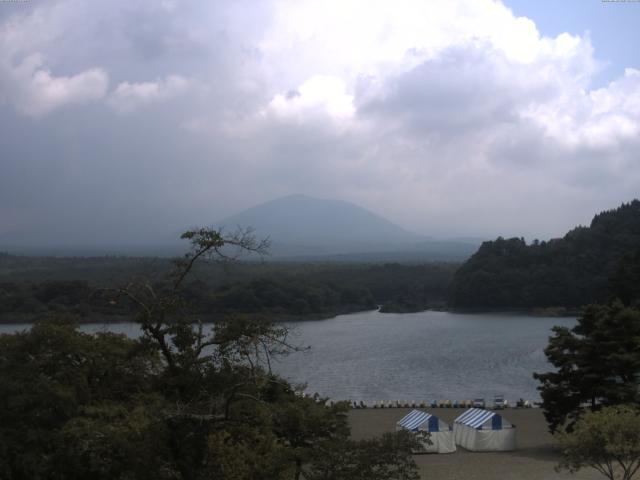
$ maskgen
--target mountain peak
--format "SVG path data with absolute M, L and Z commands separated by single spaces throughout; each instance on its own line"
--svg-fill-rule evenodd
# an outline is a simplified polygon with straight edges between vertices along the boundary
M 229 228 L 237 225 L 254 228 L 257 236 L 269 236 L 274 242 L 292 244 L 315 246 L 352 247 L 366 245 L 385 245 L 418 241 L 423 237 L 405 230 L 388 220 L 362 207 L 346 201 L 331 199 L 321 199 L 302 194 L 293 194 L 271 200 L 245 210 L 218 223 Z

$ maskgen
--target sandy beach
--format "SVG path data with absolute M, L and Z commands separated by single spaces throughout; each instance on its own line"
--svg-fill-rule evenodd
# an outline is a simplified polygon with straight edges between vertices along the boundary
M 556 479 L 595 480 L 603 477 L 594 470 L 586 469 L 572 475 L 565 472 L 557 473 L 554 469 L 558 462 L 559 456 L 555 450 L 552 436 L 548 433 L 546 423 L 541 409 L 516 409 L 510 408 L 500 412 L 508 420 L 517 426 L 517 450 L 512 452 L 474 453 L 460 448 L 453 454 L 432 454 L 418 455 L 414 457 L 420 468 L 421 478 L 425 479 L 460 480 L 521 479 L 526 480 L 552 480 Z M 403 408 L 381 409 L 350 410 L 349 417 L 353 439 L 368 438 L 395 430 L 395 423 L 412 409 Z M 455 408 L 420 409 L 436 415 L 446 422 L 452 424 L 454 419 L 466 409 Z

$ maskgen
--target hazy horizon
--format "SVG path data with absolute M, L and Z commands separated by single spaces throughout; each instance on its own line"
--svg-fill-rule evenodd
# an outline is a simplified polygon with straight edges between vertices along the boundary
M 565 236 L 566 231 L 556 237 L 509 235 L 500 234 L 495 237 L 461 236 L 437 236 L 420 234 L 404 228 L 373 212 L 350 202 L 334 199 L 321 199 L 304 194 L 293 194 L 256 205 L 213 223 L 184 225 L 181 229 L 171 232 L 164 232 L 152 239 L 133 242 L 124 237 L 119 241 L 109 241 L 90 243 L 15 242 L 0 242 L 0 252 L 19 255 L 52 256 L 95 256 L 112 255 L 135 256 L 158 256 L 162 257 L 180 255 L 187 247 L 187 241 L 180 239 L 181 232 L 203 226 L 217 229 L 225 234 L 232 234 L 239 229 L 250 229 L 255 239 L 268 239 L 270 245 L 263 259 L 340 260 L 344 254 L 347 261 L 355 261 L 359 258 L 366 262 L 381 259 L 385 261 L 458 261 L 471 255 L 482 242 L 499 237 L 523 237 L 529 244 L 535 240 L 545 241 Z
M 588 225 L 594 215 L 640 196 L 640 59 L 632 50 L 639 41 L 640 3 L 570 0 L 555 9 L 553 1 L 482 0 L 374 2 L 354 1 L 311 2 L 282 0 L 201 2 L 155 1 L 88 3 L 77 0 L 0 2 L 0 124 L 4 130 L 0 150 L 0 247 L 16 244 L 34 247 L 165 244 L 191 225 L 210 225 L 259 204 L 294 194 L 350 202 L 381 216 L 408 231 L 436 238 L 522 236 L 529 240 L 560 237 L 576 225 Z

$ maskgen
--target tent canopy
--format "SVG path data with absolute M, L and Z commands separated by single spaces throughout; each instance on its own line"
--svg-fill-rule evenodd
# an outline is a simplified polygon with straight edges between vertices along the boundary
M 456 450 L 455 441 L 452 428 L 447 424 L 439 420 L 437 416 L 418 410 L 413 410 L 396 423 L 396 431 L 403 430 L 407 430 L 413 432 L 417 437 L 420 446 L 413 453 L 451 453 Z
M 456 418 L 453 423 L 461 424 L 476 429 L 485 429 L 500 430 L 504 428 L 512 428 L 512 426 L 509 422 L 505 421 L 501 415 L 495 412 L 482 409 L 473 408 L 473 409 L 468 410 Z
M 417 431 L 419 430 L 433 432 L 440 432 L 440 423 L 439 418 L 424 411 L 412 410 L 412 411 L 396 423 L 399 426 L 411 431 Z M 445 428 L 448 426 L 442 424 Z M 451 428 L 447 428 L 448 431 Z

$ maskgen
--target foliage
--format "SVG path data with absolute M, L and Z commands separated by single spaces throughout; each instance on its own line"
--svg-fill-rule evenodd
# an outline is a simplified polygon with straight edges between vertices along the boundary
M 66 312 L 80 315 L 87 311 L 91 308 L 91 294 L 92 290 L 85 281 L 46 281 L 38 284 L 30 284 L 6 282 L 0 283 L 0 313 L 6 313 L 37 314 L 47 312 L 57 313 Z
M 543 401 L 544 413 L 552 432 L 565 427 L 571 429 L 573 424 L 580 416 L 585 408 L 596 410 L 602 406 L 629 403 L 637 400 L 640 368 L 640 311 L 624 307 L 619 301 L 606 306 L 589 306 L 574 328 L 555 327 L 545 351 L 548 360 L 558 370 L 545 373 L 535 373 L 533 377 L 542 383 L 539 387 Z
M 611 292 L 611 296 L 619 299 L 626 305 L 640 307 L 640 248 L 633 253 L 628 253 L 621 259 L 615 272 L 610 279 Z
M 457 265 L 451 264 L 401 265 L 263 263 L 251 262 L 199 262 L 193 265 L 192 272 L 181 285 L 181 296 L 193 312 L 213 318 L 232 313 L 256 313 L 276 319 L 285 318 L 327 317 L 343 313 L 373 309 L 380 304 L 384 304 L 383 311 L 395 312 L 423 310 L 429 307 L 444 305 L 448 286 Z M 111 302 L 96 285 L 111 286 L 128 271 L 131 278 L 145 278 L 156 291 L 171 288 L 171 280 L 166 275 L 170 268 L 163 259 L 112 258 L 66 259 L 34 259 L 26 257 L 11 257 L 6 262 L 0 257 L 0 267 L 15 272 L 6 277 L 15 281 L 0 282 L 0 321 L 32 321 L 51 313 L 76 315 L 81 322 L 119 320 L 131 313 L 131 303 L 123 299 L 118 303 Z M 66 270 L 70 261 L 76 261 L 76 279 Z M 118 273 L 111 279 L 112 269 Z M 30 281 L 22 279 L 27 273 Z
M 630 480 L 640 468 L 640 411 L 637 406 L 628 406 L 622 405 L 602 408 L 599 412 L 590 412 L 584 415 L 576 424 L 574 430 L 570 433 L 559 434 L 558 437 L 563 458 L 558 468 L 569 470 L 573 473 L 585 467 L 592 467 L 611 480 L 618 478 L 622 480 Z
M 387 433 L 378 439 L 373 439 L 356 442 L 345 440 L 341 442 L 328 442 L 313 451 L 313 455 L 305 477 L 309 480 L 418 480 L 419 476 L 410 453 L 412 449 L 417 448 L 416 437 L 410 432 L 403 431 L 395 434 Z
M 25 479 L 54 478 L 59 465 L 75 465 L 76 446 L 82 444 L 82 449 L 93 456 L 91 463 L 96 465 L 96 476 L 100 469 L 100 448 L 87 437 L 81 443 L 79 437 L 86 433 L 103 442 L 106 434 L 118 436 L 123 456 L 127 448 L 123 439 L 130 437 L 129 444 L 136 438 L 158 438 L 158 431 L 148 432 L 154 426 L 142 421 L 139 405 L 154 404 L 154 398 L 150 397 L 153 378 L 159 367 L 159 359 L 152 349 L 119 335 L 108 333 L 100 333 L 93 336 L 79 333 L 73 324 L 58 320 L 36 325 L 29 332 L 0 336 L 0 461 L 3 478 Z M 130 420 L 119 425 L 105 419 L 123 418 L 130 415 Z M 108 432 L 92 427 L 102 424 Z M 113 462 L 111 473 L 120 468 Z M 112 478 L 107 475 L 95 478 Z
M 143 336 L 135 340 L 109 333 L 85 334 L 78 331 L 75 324 L 59 318 L 34 325 L 29 332 L 0 336 L 0 477 L 12 480 L 35 479 L 171 479 L 194 480 L 213 478 L 224 480 L 342 478 L 338 476 L 317 477 L 322 462 L 317 455 L 321 451 L 331 452 L 334 467 L 342 472 L 372 472 L 372 478 L 414 479 L 416 468 L 410 457 L 410 443 L 396 435 L 378 441 L 350 442 L 345 404 L 327 406 L 324 398 L 302 396 L 296 389 L 270 371 L 270 358 L 296 349 L 288 343 L 288 329 L 260 319 L 238 316 L 218 322 L 210 329 L 193 322 L 194 317 L 184 296 L 184 284 L 197 262 L 228 255 L 228 245 L 259 252 L 264 247 L 248 235 L 224 237 L 218 232 L 198 230 L 185 234 L 193 249 L 176 263 L 176 269 L 160 284 L 137 280 L 110 292 L 113 301 L 125 299 L 134 307 Z
M 282 279 L 258 279 L 245 283 L 239 283 L 222 287 L 202 302 L 210 311 L 222 313 L 228 312 L 259 313 L 276 315 L 283 314 L 303 315 L 308 314 L 336 313 L 376 309 L 376 304 L 370 292 L 366 289 L 353 286 L 343 286 L 332 284 L 306 282 L 293 279 L 286 281 Z
M 594 217 L 589 227 L 578 227 L 570 231 L 562 238 L 544 242 L 535 241 L 528 246 L 523 238 L 502 239 L 483 243 L 479 249 L 456 273 L 451 286 L 449 301 L 451 306 L 458 308 L 512 308 L 563 307 L 574 308 L 596 302 L 604 302 L 612 292 L 609 288 L 609 278 L 627 262 L 625 255 L 633 254 L 640 244 L 640 200 L 635 200 L 614 210 L 603 212 Z M 625 276 L 624 284 L 628 284 Z
M 435 307 L 443 307 L 445 302 L 431 302 L 419 296 L 413 296 L 408 294 L 406 295 L 399 295 L 391 299 L 383 305 L 381 306 L 380 311 L 383 313 L 410 313 L 423 311 Z

